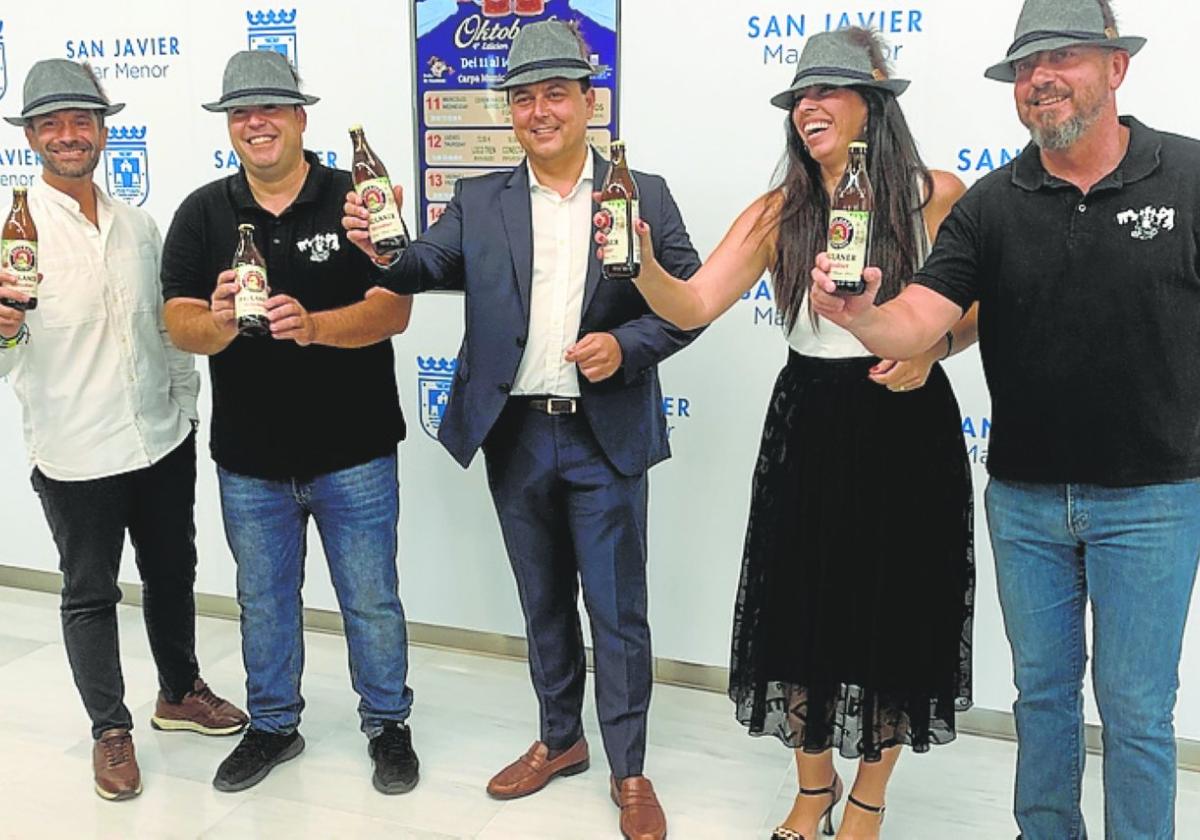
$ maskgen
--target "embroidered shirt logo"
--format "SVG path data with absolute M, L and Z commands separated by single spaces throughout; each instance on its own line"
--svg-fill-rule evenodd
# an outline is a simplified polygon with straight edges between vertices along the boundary
M 340 250 L 340 242 L 336 233 L 318 234 L 307 240 L 300 240 L 295 244 L 301 253 L 308 253 L 311 262 L 324 262 L 328 260 L 332 252 Z
M 1148 205 L 1140 210 L 1129 209 L 1118 213 L 1116 219 L 1119 224 L 1123 226 L 1132 224 L 1131 237 L 1143 241 L 1148 241 L 1157 237 L 1162 230 L 1172 231 L 1175 226 L 1176 209 L 1172 207 L 1156 207 Z

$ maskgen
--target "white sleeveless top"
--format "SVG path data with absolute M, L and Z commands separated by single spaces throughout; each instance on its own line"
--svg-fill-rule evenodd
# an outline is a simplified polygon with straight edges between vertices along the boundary
M 801 355 L 819 358 L 848 358 L 865 357 L 874 355 L 849 331 L 819 316 L 815 328 L 806 297 L 802 304 L 795 324 L 787 337 L 790 347 Z M 931 238 L 926 230 L 925 238 L 917 237 L 918 244 L 921 249 L 918 264 L 922 264 L 928 255 L 931 245 Z M 919 184 L 918 188 L 923 194 L 923 185 Z M 922 225 L 924 217 L 922 213 L 920 217 Z

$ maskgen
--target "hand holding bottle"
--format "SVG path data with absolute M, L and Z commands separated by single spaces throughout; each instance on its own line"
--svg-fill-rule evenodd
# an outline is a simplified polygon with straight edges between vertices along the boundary
M 11 338 L 17 335 L 25 321 L 25 307 L 16 307 L 7 305 L 12 302 L 23 304 L 28 301 L 28 296 L 19 290 L 19 277 L 7 270 L 0 269 L 0 338 Z
M 231 337 L 237 334 L 235 299 L 239 288 L 236 270 L 228 269 L 218 274 L 216 286 L 210 300 L 210 313 L 219 333 Z

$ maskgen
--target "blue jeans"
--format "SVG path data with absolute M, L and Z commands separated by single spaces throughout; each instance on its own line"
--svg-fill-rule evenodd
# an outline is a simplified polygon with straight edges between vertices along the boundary
M 1008 482 L 993 479 L 986 490 L 986 505 L 1005 626 L 1013 654 L 1018 699 L 1014 706 L 1019 741 L 1014 812 L 1024 840 L 1080 840 L 1087 837 L 1079 802 L 1085 754 L 1081 688 L 1086 661 L 1085 606 L 1090 598 L 1093 617 L 1093 686 L 1103 727 L 1105 814 L 1105 836 L 1111 840 L 1168 840 L 1175 836 L 1176 749 L 1173 722 L 1183 633 L 1200 552 L 1200 480 L 1129 488 Z
M 405 618 L 399 597 L 396 562 L 399 507 L 397 457 L 392 455 L 306 480 L 264 480 L 217 469 L 226 537 L 236 562 L 244 663 L 247 673 L 247 702 L 253 730 L 286 734 L 297 728 L 304 703 L 299 689 L 303 665 L 302 596 L 307 523 L 311 515 L 316 522 L 345 626 L 352 686 L 361 699 L 358 708 L 364 733 L 374 738 L 387 720 L 404 721 L 409 715 L 413 694 L 407 686 L 407 638 Z

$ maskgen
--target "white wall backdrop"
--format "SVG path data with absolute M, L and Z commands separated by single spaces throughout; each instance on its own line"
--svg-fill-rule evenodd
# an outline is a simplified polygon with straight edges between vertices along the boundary
M 628 0 L 623 4 L 621 120 L 634 166 L 667 176 L 701 255 L 711 252 L 736 214 L 766 187 L 783 147 L 782 114 L 766 100 L 788 84 L 806 35 L 859 21 L 882 29 L 893 46 L 898 74 L 915 82 L 902 101 L 929 166 L 955 171 L 968 183 L 1016 153 L 1027 137 L 1014 116 L 1009 87 L 982 79 L 983 67 L 1005 54 L 1021 0 L 923 0 L 910 4 L 850 4 L 812 0 Z M 255 36 L 290 40 L 307 91 L 324 98 L 309 110 L 307 145 L 335 166 L 349 164 L 348 125 L 361 121 L 394 177 L 413 193 L 413 94 L 408 3 L 376 7 L 367 33 L 362 15 L 325 0 L 286 4 L 282 9 L 218 0 L 200 5 L 174 0 L 134 0 L 118 5 L 66 0 L 53 8 L 14 3 L 0 12 L 0 113 L 19 113 L 23 75 L 34 61 L 50 57 L 88 58 L 103 76 L 111 97 L 129 105 L 111 124 L 143 135 L 148 190 L 129 190 L 166 230 L 176 206 L 189 191 L 235 166 L 221 117 L 201 110 L 198 103 L 218 97 L 224 61 Z M 654 470 L 651 485 L 651 618 L 657 656 L 710 665 L 725 665 L 751 473 L 769 389 L 786 353 L 765 283 L 662 370 L 675 458 Z M 459 298 L 433 295 L 417 299 L 409 332 L 393 340 L 410 439 L 401 446 L 403 497 L 401 540 L 402 595 L 411 621 L 521 635 L 524 626 L 479 462 L 462 472 L 420 426 L 416 356 L 453 357 L 463 328 Z M 1188 37 L 1200 24 L 1200 5 L 1125 0 L 1118 3 L 1123 31 L 1150 38 L 1119 97 L 1123 110 L 1160 129 L 1200 135 L 1200 113 L 1179 95 L 1190 74 Z M 0 386 L 0 531 L 7 536 L 3 564 L 55 570 L 56 556 L 28 477 L 18 407 L 9 388 Z M 975 697 L 982 708 L 1008 710 L 1014 695 L 979 500 Z M 233 564 L 222 534 L 212 462 L 201 456 L 197 511 L 200 592 L 233 595 Z M 966 440 L 976 462 L 977 496 L 984 486 L 989 404 L 974 350 L 948 364 L 964 412 Z M 1185 650 L 1178 718 L 1182 737 L 1200 739 L 1200 622 L 1194 620 Z M 9 188 L 39 172 L 18 128 L 0 125 L 0 205 L 7 206 Z M 314 533 L 305 596 L 310 607 L 337 607 Z M 137 580 L 128 557 L 121 578 Z M 273 23 L 265 35 L 249 19 Z M 207 377 L 201 411 L 209 412 Z

